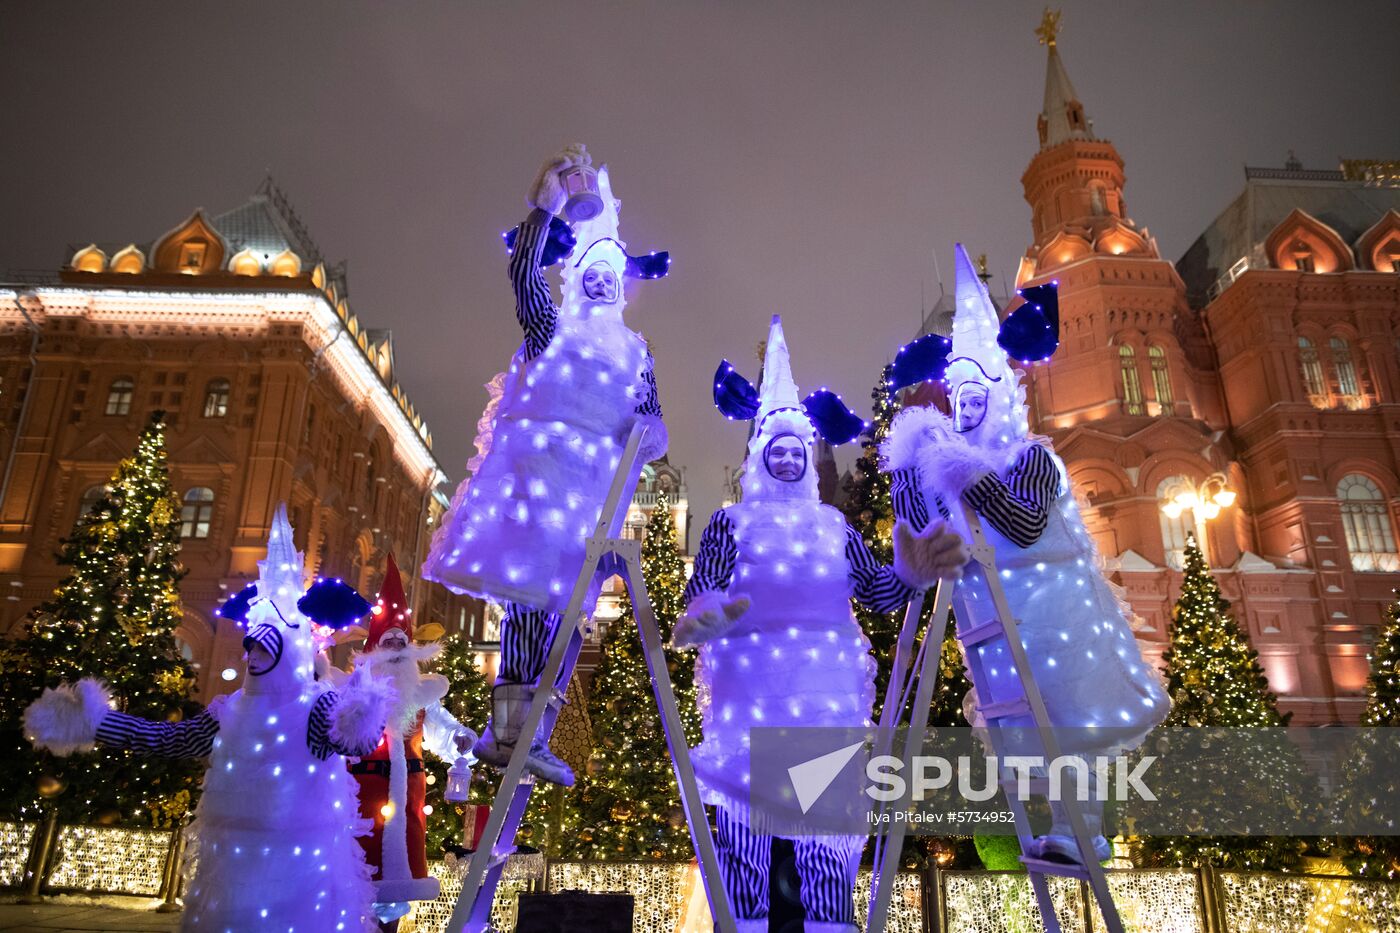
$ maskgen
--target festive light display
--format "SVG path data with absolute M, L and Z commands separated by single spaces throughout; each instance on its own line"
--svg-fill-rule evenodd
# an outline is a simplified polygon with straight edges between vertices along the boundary
M 594 753 L 566 800 L 559 838 L 563 857 L 596 860 L 690 859 L 693 852 L 660 719 L 635 624 L 630 594 L 624 599 L 622 616 L 610 626 L 603 644 L 603 657 L 592 684 L 589 708 L 595 739 Z M 643 572 L 662 640 L 669 640 L 671 629 L 681 610 L 686 571 L 676 541 L 669 500 L 663 490 L 647 524 L 642 547 Z M 693 744 L 699 741 L 700 721 L 693 688 L 693 661 L 678 652 L 667 652 L 667 663 L 686 735 L 675 738 Z
M 34 749 L 21 733 L 22 710 L 45 688 L 86 676 L 102 677 L 124 701 L 126 712 L 159 720 L 178 720 L 199 710 L 189 699 L 195 674 L 180 655 L 173 633 L 183 618 L 178 583 L 184 571 L 177 559 L 180 546 L 180 506 L 172 491 L 167 469 L 163 413 L 155 412 L 141 434 L 132 456 L 121 461 L 101 498 L 77 520 L 57 559 L 68 571 L 49 600 L 33 609 L 24 623 L 22 639 L 7 645 L 0 685 L 0 754 L 7 766 L 0 770 L 0 797 L 8 814 L 37 822 L 46 806 L 56 807 L 63 821 L 149 823 L 164 827 L 183 813 L 169 806 L 178 799 L 187 802 L 198 793 L 198 763 L 142 758 L 123 751 L 100 750 L 61 761 Z
M 432 670 L 448 678 L 449 689 L 442 703 L 459 722 L 476 727 L 485 722 L 490 710 L 490 683 L 477 665 L 477 656 L 466 639 L 457 634 L 443 638 L 441 652 L 434 660 Z M 464 804 L 445 801 L 443 794 L 447 787 L 447 771 L 452 763 L 426 754 L 423 759 L 427 777 L 429 806 L 433 807 L 426 820 L 427 851 L 430 858 L 441 857 L 445 844 L 460 842 Z M 495 784 L 480 773 L 473 783 L 468 804 L 490 804 L 495 791 Z
M 1164 655 L 1168 691 L 1174 704 L 1164 726 L 1269 728 L 1286 725 L 1289 716 L 1280 713 L 1257 655 L 1238 626 L 1194 538 L 1187 535 L 1182 592 L 1172 612 L 1170 646 Z M 1165 793 L 1149 807 L 1190 828 L 1200 818 L 1195 809 L 1202 801 L 1213 800 L 1220 814 L 1229 814 L 1246 833 L 1252 814 L 1282 809 L 1302 813 L 1317 800 L 1296 799 L 1290 789 L 1305 783 L 1296 750 L 1284 739 L 1268 744 L 1261 736 L 1260 749 L 1267 745 L 1271 754 L 1232 756 L 1207 773 L 1184 775 L 1190 789 L 1182 794 Z M 1139 838 L 1134 845 L 1135 861 L 1148 867 L 1186 867 L 1208 863 L 1238 869 L 1288 868 L 1297 865 L 1307 844 L 1296 838 L 1242 835 L 1223 836 L 1156 836 Z
M 1370 654 L 1371 669 L 1367 684 L 1368 703 L 1360 724 L 1378 730 L 1400 726 L 1400 591 L 1396 591 L 1397 599 L 1387 607 L 1383 626 Z M 1375 792 L 1381 788 L 1389 799 L 1400 799 L 1400 776 L 1394 773 L 1391 761 L 1377 754 L 1379 733 L 1367 733 L 1357 742 L 1345 766 L 1341 783 L 1342 791 L 1336 803 L 1341 818 L 1351 811 L 1365 811 L 1374 806 L 1381 795 Z M 1347 870 L 1362 877 L 1400 880 L 1400 836 L 1368 836 L 1339 839 L 1335 847 Z
M 48 881 L 49 886 L 56 889 L 152 896 L 160 894 L 164 865 L 172 840 L 171 832 L 85 826 L 62 826 L 57 846 L 63 854 Z

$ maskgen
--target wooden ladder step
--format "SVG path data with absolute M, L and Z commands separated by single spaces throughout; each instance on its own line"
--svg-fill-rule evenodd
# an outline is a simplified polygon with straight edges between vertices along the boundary
M 996 618 L 958 632 L 957 636 L 965 649 L 971 649 L 994 639 L 1005 636 L 1005 630 L 1001 620 Z
M 1014 716 L 1030 716 L 1032 711 L 1027 699 L 1023 696 L 1018 698 L 977 706 L 978 711 L 987 721 Z
M 1034 858 L 1023 855 L 1018 859 L 1026 868 L 1028 872 L 1040 874 L 1072 878 L 1084 881 L 1090 880 L 1090 871 L 1082 865 Z

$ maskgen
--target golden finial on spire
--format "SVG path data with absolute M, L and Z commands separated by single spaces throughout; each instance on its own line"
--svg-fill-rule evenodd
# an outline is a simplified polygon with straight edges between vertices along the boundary
M 1034 32 L 1039 38 L 1039 44 L 1046 45 L 1051 48 L 1055 48 L 1057 35 L 1060 29 L 1060 22 L 1062 15 L 1062 10 L 1052 10 L 1047 6 L 1044 11 L 1043 19 Z

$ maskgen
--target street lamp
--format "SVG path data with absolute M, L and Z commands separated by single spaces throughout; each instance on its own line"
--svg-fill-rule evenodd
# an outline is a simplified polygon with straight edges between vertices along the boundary
M 1205 523 L 1218 517 L 1222 510 L 1233 505 L 1238 495 L 1228 487 L 1226 476 L 1221 472 L 1214 472 L 1196 485 L 1184 479 L 1167 489 L 1160 508 L 1169 519 L 1177 519 L 1186 511 L 1192 512 L 1196 527 L 1196 538 L 1208 563 Z

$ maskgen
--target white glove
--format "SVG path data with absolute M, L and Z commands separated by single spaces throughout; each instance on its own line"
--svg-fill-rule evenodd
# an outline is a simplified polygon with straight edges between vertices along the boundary
M 727 600 L 717 592 L 712 591 L 700 595 L 692 600 L 685 613 L 676 621 L 669 646 L 675 649 L 695 647 L 720 637 L 729 631 L 749 608 L 751 604 L 750 598 L 741 594 Z
M 567 199 L 566 194 L 559 180 L 559 173 L 576 165 L 592 165 L 592 160 L 583 144 L 575 143 L 564 148 L 544 162 L 529 190 L 526 201 L 529 205 L 556 215 L 561 212 Z
M 899 520 L 894 531 L 894 570 L 900 580 L 914 589 L 925 589 L 940 580 L 955 580 L 961 578 L 963 568 L 972 556 L 961 537 L 940 520 L 935 520 L 921 533 L 916 534 L 908 523 Z

